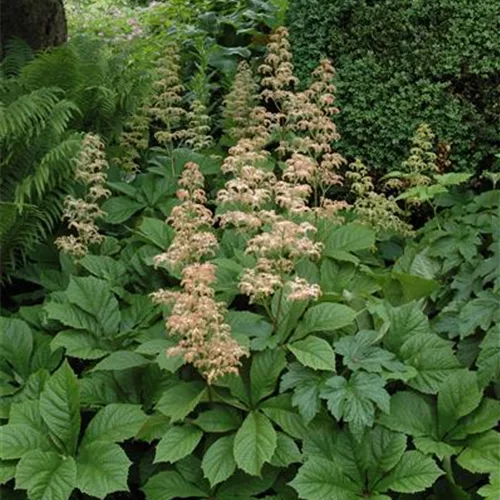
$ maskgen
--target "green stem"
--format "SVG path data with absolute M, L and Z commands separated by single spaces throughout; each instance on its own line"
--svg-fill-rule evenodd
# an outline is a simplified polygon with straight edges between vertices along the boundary
M 445 470 L 446 474 L 447 477 L 452 484 L 456 484 L 455 481 L 453 474 L 451 463 L 451 457 L 445 457 L 442 462 L 443 468 Z

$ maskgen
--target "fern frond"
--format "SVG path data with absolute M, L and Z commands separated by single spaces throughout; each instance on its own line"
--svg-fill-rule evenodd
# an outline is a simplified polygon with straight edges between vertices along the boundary
M 11 77 L 19 75 L 23 67 L 25 67 L 27 63 L 34 58 L 33 51 L 25 41 L 18 38 L 9 41 L 6 45 L 5 55 L 0 67 L 0 75 L 4 77 Z

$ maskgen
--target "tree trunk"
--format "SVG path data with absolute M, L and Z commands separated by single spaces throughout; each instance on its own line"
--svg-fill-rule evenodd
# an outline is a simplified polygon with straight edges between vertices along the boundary
M 12 38 L 16 37 L 24 40 L 35 51 L 64 43 L 67 38 L 67 27 L 63 0 L 0 0 L 0 58 L 3 57 L 6 43 Z

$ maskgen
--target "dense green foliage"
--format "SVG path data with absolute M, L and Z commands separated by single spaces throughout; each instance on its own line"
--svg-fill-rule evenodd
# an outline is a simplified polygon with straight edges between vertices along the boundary
M 496 0 L 425 0 L 416 2 L 412 0 L 291 0 L 289 10 L 290 29 L 295 62 L 300 77 L 305 77 L 323 56 L 331 57 L 338 71 L 338 104 L 342 111 L 338 120 L 342 133 L 342 151 L 351 157 L 360 157 L 373 168 L 385 172 L 398 168 L 408 151 L 408 139 L 419 122 L 428 122 L 436 134 L 439 142 L 450 145 L 454 168 L 464 171 L 473 171 L 477 168 L 491 168 L 494 162 L 493 151 L 498 150 L 500 131 L 500 86 L 500 43 L 498 39 L 500 7 Z
M 409 116 L 403 104 L 393 104 L 401 119 L 389 123 L 394 143 L 383 143 L 345 97 L 347 80 L 357 101 L 373 99 L 352 64 L 341 67 L 338 102 L 330 92 L 329 65 L 324 63 L 308 95 L 289 88 L 286 35 L 268 32 L 283 22 L 285 1 L 195 2 L 200 11 L 190 11 L 193 2 L 179 0 L 146 6 L 144 2 L 90 1 L 70 4 L 71 41 L 55 50 L 35 55 L 16 42 L 1 66 L 0 97 L 0 240 L 4 278 L 0 322 L 0 497 L 15 500 L 173 500 L 181 498 L 228 500 L 386 500 L 497 499 L 500 483 L 500 205 L 499 174 L 442 173 L 448 159 L 441 157 L 426 117 L 438 132 L 463 129 L 459 115 L 450 116 L 445 130 L 430 114 Z M 348 44 L 339 30 L 332 39 L 330 17 L 339 15 L 339 3 L 311 1 L 302 21 L 325 19 L 316 23 L 317 44 L 309 55 L 302 51 L 313 42 L 305 35 L 294 56 L 306 82 L 311 59 L 321 55 L 325 43 Z M 360 18 L 344 20 L 355 32 L 351 44 L 376 22 L 386 31 L 384 2 L 353 2 L 343 4 Z M 335 154 L 338 147 L 368 160 L 370 167 L 391 165 L 392 174 L 374 179 L 360 161 L 349 164 Z M 250 71 L 279 60 L 285 85 L 271 72 L 269 88 Z M 235 352 L 244 353 L 224 375 L 210 378 L 200 359 L 221 367 Z M 89 227 L 98 237 L 71 256 L 71 244 Z M 472 157 L 467 147 L 453 151 L 451 169 L 459 169 Z M 223 220 L 230 213 L 258 222 L 256 227 L 233 226 Z M 251 290 L 253 272 L 263 275 L 261 296 Z M 67 217 L 68 196 L 79 210 Z M 387 33 L 387 49 L 397 55 L 393 39 Z M 292 2 L 294 27 L 301 2 Z M 366 141 L 350 142 L 355 128 Z M 381 16 L 364 17 L 370 7 Z M 320 179 L 325 164 L 327 182 Z

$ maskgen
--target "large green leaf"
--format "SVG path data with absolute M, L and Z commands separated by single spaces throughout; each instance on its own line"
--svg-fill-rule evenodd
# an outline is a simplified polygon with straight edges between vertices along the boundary
M 500 329 L 498 325 L 489 330 L 483 340 L 480 346 L 480 352 L 476 362 L 478 369 L 478 377 L 480 380 L 482 385 L 485 386 L 492 381 L 500 380 Z
M 500 420 L 500 401 L 488 398 L 484 398 L 478 408 L 471 413 L 462 418 L 456 428 L 449 433 L 449 437 L 452 439 L 463 439 L 470 435 L 481 433 L 494 428 Z
M 237 429 L 241 424 L 241 418 L 237 412 L 228 407 L 221 407 L 208 410 L 199 414 L 199 416 L 192 422 L 206 432 L 226 432 Z
M 122 350 L 124 351 L 115 351 L 98 363 L 91 371 L 107 371 L 124 370 L 144 366 L 152 362 L 136 352 Z
M 204 475 L 209 481 L 212 487 L 224 481 L 232 475 L 236 468 L 236 463 L 233 452 L 234 442 L 234 435 L 228 435 L 220 438 L 209 447 L 204 456 L 202 462 L 202 468 Z
M 293 463 L 301 462 L 302 456 L 298 447 L 294 440 L 282 432 L 277 432 L 277 444 L 273 455 L 270 461 L 271 465 L 278 467 L 287 467 Z
M 250 371 L 251 390 L 253 403 L 256 403 L 265 397 L 273 393 L 276 387 L 277 381 L 281 372 L 286 367 L 286 355 L 284 350 L 280 349 L 266 350 L 255 354 L 252 361 L 252 365 Z
M 276 448 L 277 440 L 277 435 L 269 419 L 264 415 L 256 411 L 252 411 L 247 416 L 242 425 L 236 434 L 234 445 L 234 456 L 238 467 L 251 475 L 257 476 L 260 475 L 263 464 L 269 461 L 273 455 Z
M 198 428 L 189 424 L 179 426 L 173 426 L 168 430 L 157 445 L 155 455 L 155 463 L 162 462 L 169 462 L 173 463 L 183 458 L 193 452 L 203 436 L 203 432 Z
M 65 457 L 55 452 L 50 451 L 46 452 L 39 450 L 28 452 L 23 456 L 19 462 L 16 471 L 16 489 L 27 489 L 30 500 L 68 500 L 75 486 L 76 480 L 76 466 L 73 457 Z
M 0 460 L 0 485 L 4 485 L 15 477 L 17 462 L 16 460 Z M 1 489 L 0 494 L 1 496 Z
M 70 302 L 76 306 L 94 317 L 97 321 L 104 335 L 111 336 L 115 335 L 119 332 L 120 314 L 118 302 L 111 291 L 109 283 L 105 281 L 91 276 L 87 277 L 76 277 L 72 276 L 66 294 Z
M 385 472 L 387 472 L 394 468 L 401 459 L 406 449 L 406 437 L 404 434 L 391 431 L 380 426 L 376 426 L 366 433 L 359 447 L 359 454 L 363 468 L 367 471 L 371 471 L 379 469 Z
M 65 348 L 67 356 L 88 360 L 99 359 L 107 355 L 110 352 L 101 348 L 100 349 L 98 339 L 88 332 L 73 330 L 65 330 L 58 333 L 53 339 L 50 345 L 53 350 L 60 348 Z
M 31 371 L 29 365 L 33 347 L 33 336 L 28 324 L 21 320 L 13 318 L 4 317 L 0 317 L 0 358 L 6 359 L 13 367 L 19 375 L 26 379 Z
M 369 372 L 380 373 L 384 370 L 393 371 L 405 371 L 405 365 L 398 361 L 393 353 L 374 345 L 379 340 L 380 336 L 377 331 L 359 331 L 355 336 L 346 336 L 335 342 L 335 352 L 343 357 L 344 364 L 354 372 L 361 369 Z
M 322 370 L 335 371 L 335 354 L 330 344 L 325 340 L 315 336 L 308 336 L 306 339 L 289 344 L 289 349 L 295 356 L 299 362 L 305 366 L 318 370 Z
M 58 370 L 54 373 L 46 384 L 40 398 L 40 412 L 44 422 L 50 430 L 52 438 L 66 454 L 71 455 L 75 454 L 80 428 L 80 400 L 78 383 L 77 378 L 66 360 Z
M 309 308 L 306 312 L 303 319 L 292 336 L 291 341 L 299 340 L 311 333 L 325 331 L 332 331 L 340 329 L 352 324 L 358 312 L 344 305 L 335 303 L 322 303 Z
M 337 227 L 331 230 L 326 240 L 324 252 L 327 255 L 332 252 L 353 252 L 361 250 L 370 249 L 375 247 L 375 233 L 370 227 L 359 224 L 349 224 Z
M 316 458 L 312 458 L 305 463 L 300 469 L 294 480 L 290 484 L 298 493 L 300 498 L 307 500 L 358 500 L 362 495 L 363 486 L 357 484 L 345 474 L 343 470 L 334 463 L 323 459 Z
M 126 221 L 137 212 L 145 207 L 144 204 L 126 197 L 115 196 L 104 202 L 102 206 L 103 211 L 106 213 L 106 222 L 113 224 L 118 224 Z
M 183 383 L 179 383 L 165 391 L 158 402 L 156 407 L 160 412 L 169 417 L 173 421 L 183 420 L 195 408 L 205 395 L 206 389 L 204 384 L 200 382 L 187 382 Z
M 412 302 L 399 307 L 392 307 L 388 306 L 387 316 L 389 323 L 389 328 L 383 339 L 384 344 L 391 352 L 397 352 L 404 343 L 407 340 L 418 334 L 425 334 L 430 332 L 428 319 L 417 302 Z
M 308 423 L 313 419 L 320 410 L 321 404 L 320 394 L 325 378 L 325 374 L 321 375 L 316 372 L 297 363 L 290 363 L 288 372 L 283 375 L 279 391 L 283 392 L 293 389 L 292 404 L 297 407 L 305 422 Z
M 36 430 L 46 434 L 47 428 L 44 424 L 40 412 L 39 400 L 27 400 L 17 403 L 11 403 L 9 415 L 9 424 L 14 424 L 26 425 Z
M 108 405 L 100 410 L 94 417 L 86 429 L 82 444 L 88 444 L 97 441 L 101 441 L 120 442 L 134 437 L 145 423 L 147 419 L 146 415 L 141 409 L 140 405 L 114 403 Z
M 337 420 L 342 419 L 349 423 L 349 427 L 354 436 L 361 439 L 364 428 L 373 426 L 375 418 L 375 405 L 388 414 L 390 407 L 390 398 L 385 388 L 385 380 L 378 375 L 361 372 L 355 372 L 348 380 L 340 376 L 331 377 L 325 384 L 320 396 L 326 399 L 328 408 Z
M 399 463 L 382 479 L 374 486 L 375 490 L 382 493 L 391 490 L 400 493 L 413 493 L 424 490 L 433 485 L 434 483 L 443 473 L 436 464 L 433 459 L 417 451 L 410 451 L 405 453 Z
M 80 447 L 76 461 L 77 467 L 77 477 L 76 486 L 83 492 L 87 494 L 101 499 L 105 498 L 108 494 L 117 491 L 128 491 L 127 479 L 128 475 L 128 470 L 131 462 L 119 445 L 110 442 L 96 441 L 87 445 Z
M 88 254 L 84 258 L 80 259 L 79 264 L 96 277 L 110 282 L 116 284 L 123 284 L 126 280 L 127 268 L 123 263 L 105 255 L 92 255 Z
M 196 486 L 186 481 L 177 471 L 163 471 L 151 477 L 147 482 L 143 488 L 147 500 L 173 500 L 179 498 L 183 498 L 198 497 L 207 498 L 209 495 Z
M 387 427 L 392 430 L 408 434 L 415 437 L 424 436 L 429 436 L 437 438 L 437 420 L 436 411 L 430 399 L 422 395 L 411 392 L 398 392 L 390 398 L 390 410 L 389 414 L 382 414 L 378 420 L 382 425 Z
M 460 370 L 449 376 L 440 387 L 437 406 L 439 429 L 440 434 L 443 435 L 452 429 L 457 423 L 460 418 L 470 413 L 478 407 L 482 398 L 482 391 L 479 391 L 476 374 L 466 370 Z
M 475 473 L 496 473 L 500 468 L 500 433 L 491 429 L 486 433 L 469 439 L 466 447 L 458 457 L 457 460 L 461 467 Z
M 419 334 L 407 339 L 400 349 L 400 357 L 408 364 L 414 367 L 417 371 L 417 375 L 408 381 L 408 385 L 421 392 L 429 394 L 434 394 L 438 392 L 441 385 L 446 378 L 462 367 L 459 361 L 453 351 L 453 343 L 445 340 L 434 334 Z
M 39 449 L 46 450 L 50 448 L 50 443 L 46 436 L 39 430 L 29 425 L 23 424 L 8 424 L 0 427 L 0 459 L 8 460 L 20 458 L 30 451 Z
M 293 406 L 291 396 L 288 394 L 281 394 L 283 395 L 268 399 L 262 403 L 261 402 L 260 408 L 266 416 L 267 416 L 285 432 L 291 436 L 298 439 L 303 439 L 308 433 L 307 425 L 302 417 Z

